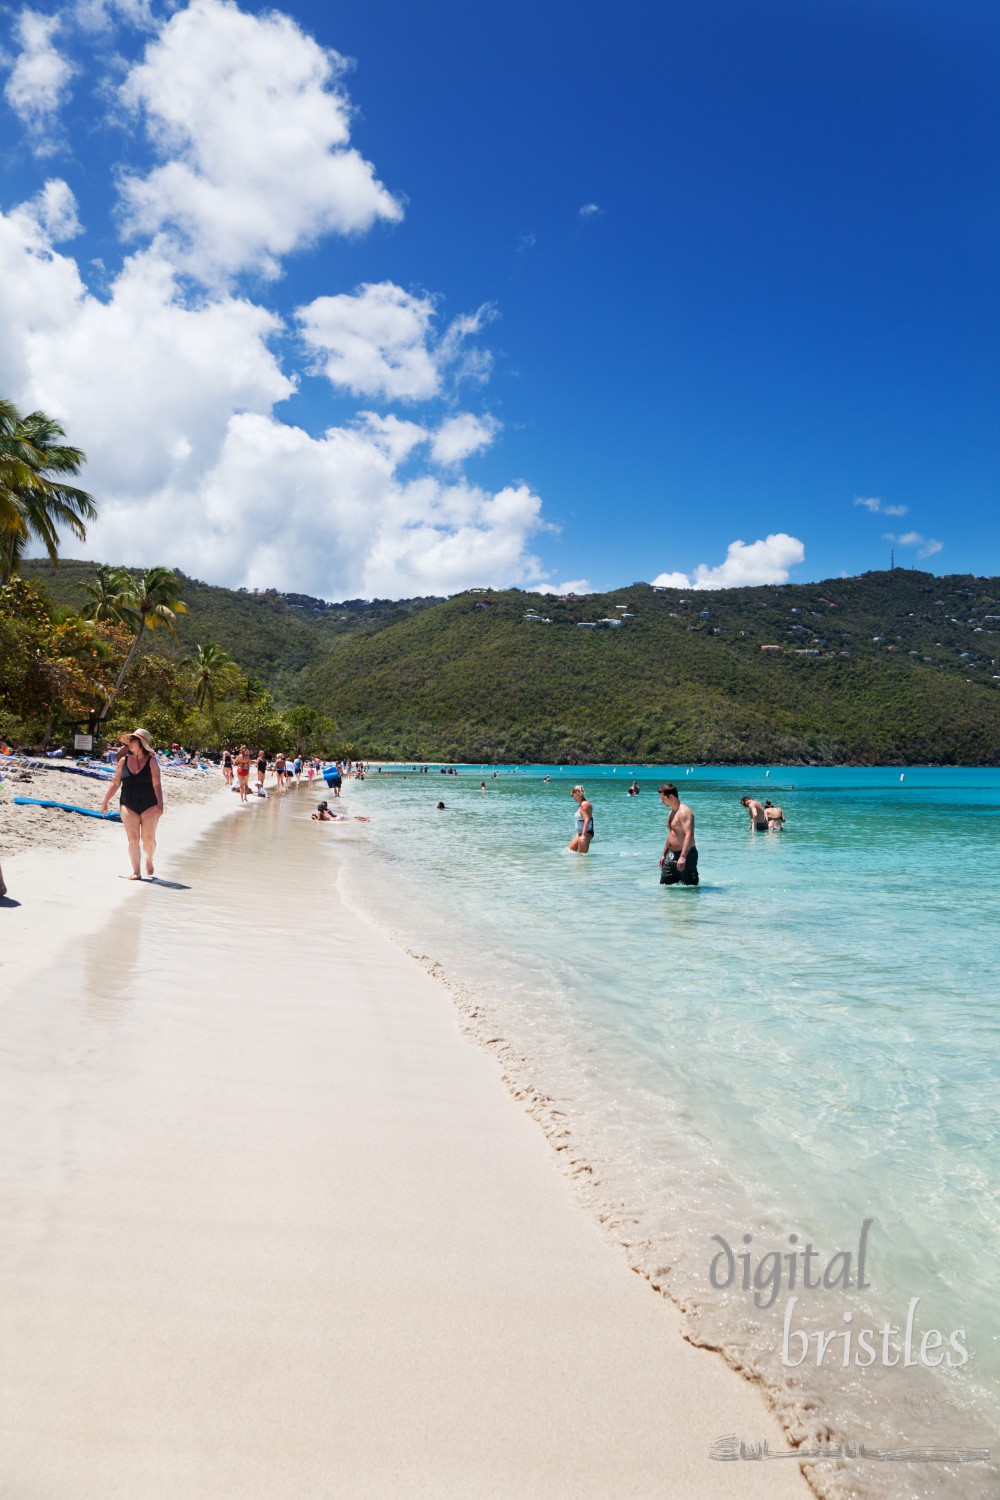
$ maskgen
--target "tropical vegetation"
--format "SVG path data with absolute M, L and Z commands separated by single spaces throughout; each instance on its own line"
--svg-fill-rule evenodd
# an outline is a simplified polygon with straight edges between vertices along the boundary
M 53 418 L 0 400 L 0 738 L 43 745 L 82 726 L 109 736 L 141 720 L 157 738 L 205 748 L 231 743 L 410 759 L 538 761 L 1000 763 L 1000 580 L 894 570 L 825 582 L 696 593 L 637 584 L 604 595 L 562 596 L 476 589 L 448 598 L 330 602 L 301 594 L 215 588 L 162 565 L 142 570 L 59 560 L 62 530 L 82 540 L 97 508 L 92 496 L 68 483 L 86 460 Z M 31 545 L 42 547 L 48 560 L 27 559 Z

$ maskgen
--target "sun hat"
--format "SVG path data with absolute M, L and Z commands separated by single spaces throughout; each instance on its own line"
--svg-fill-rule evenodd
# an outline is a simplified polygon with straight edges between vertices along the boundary
M 148 732 L 142 728 L 137 728 L 132 731 L 130 738 L 135 738 L 139 740 L 148 754 L 152 754 L 153 750 L 153 746 L 151 738 Z

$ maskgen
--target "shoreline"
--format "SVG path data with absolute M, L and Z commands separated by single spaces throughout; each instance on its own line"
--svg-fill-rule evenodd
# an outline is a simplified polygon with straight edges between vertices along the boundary
M 765 1391 L 792 1444 L 805 1447 L 833 1438 L 854 1442 L 860 1429 L 869 1445 L 885 1444 L 885 1426 L 904 1444 L 939 1440 L 942 1446 L 982 1447 L 997 1433 L 982 1391 L 960 1393 L 929 1379 L 925 1370 L 901 1380 L 887 1372 L 879 1398 L 886 1407 L 865 1409 L 869 1399 L 858 1382 L 824 1396 L 815 1388 L 796 1389 L 798 1382 L 759 1354 L 774 1351 L 773 1330 L 762 1324 L 765 1339 L 760 1348 L 730 1335 L 746 1321 L 730 1305 L 705 1320 L 704 1298 L 668 1220 L 678 1207 L 673 1192 L 656 1213 L 622 1167 L 630 1143 L 620 1138 L 623 1120 L 615 1115 L 617 1158 L 606 1129 L 595 1131 L 595 1121 L 574 1084 L 583 1082 L 552 1062 L 559 1053 L 560 1031 L 545 1032 L 524 1002 L 512 1011 L 488 972 L 503 945 L 488 929 L 470 929 L 471 944 L 483 943 L 491 958 L 475 964 L 432 918 L 420 877 L 401 855 L 398 835 L 372 884 L 364 879 L 347 881 L 349 903 L 448 990 L 465 1035 L 493 1056 L 508 1093 L 535 1121 L 581 1206 L 650 1289 L 685 1316 L 684 1337 L 697 1346 L 720 1354 L 728 1366 Z M 804 1476 L 819 1497 L 894 1496 L 892 1475 L 878 1471 L 863 1476 L 854 1466 L 837 1473 L 824 1464 Z M 984 1470 L 947 1471 L 941 1465 L 926 1477 L 927 1495 L 992 1494 Z M 840 1419 L 824 1411 L 830 1396 L 847 1398 Z M 450 889 L 445 886 L 435 896 L 451 926 Z M 532 989 L 533 976 L 526 968 L 520 979 L 506 972 L 506 982 Z M 670 1178 L 677 1178 L 679 1162 L 667 1146 Z M 735 1225 L 744 1216 L 732 1211 L 720 1217 Z M 526 879 L 524 861 L 514 867 L 514 879 Z M 407 823 L 410 840 L 417 830 Z M 893 1310 L 883 1303 L 878 1313 Z
M 371 923 L 362 930 L 337 893 L 323 893 L 321 924 L 304 909 L 255 903 L 256 881 L 291 890 L 320 852 L 301 797 L 286 795 L 206 837 L 205 809 L 170 850 L 168 900 L 125 902 L 139 886 L 97 887 L 93 859 L 48 862 L 51 903 L 77 889 L 80 911 L 56 950 L 20 956 L 20 995 L 7 1003 L 5 1060 L 17 1063 L 6 1131 L 4 1203 L 16 1242 L 42 1235 L 30 1266 L 3 1257 L 3 1280 L 22 1312 L 0 1363 L 11 1394 L 9 1481 L 54 1496 L 99 1497 L 120 1483 L 141 1496 L 293 1495 L 576 1496 L 805 1497 L 811 1493 L 794 1462 L 766 1472 L 710 1463 L 709 1444 L 734 1429 L 783 1449 L 783 1433 L 751 1385 L 683 1340 L 679 1314 L 627 1273 L 541 1149 L 533 1120 L 510 1098 L 487 1051 L 462 1037 L 451 999 Z M 251 1343 L 254 1401 L 233 1376 Z M 80 1444 L 95 1424 L 103 1433 L 100 1453 Z M 260 1442 L 259 1412 L 274 1425 L 273 1442 Z M 78 1165 L 68 1178 L 57 1164 L 68 1149 Z M 43 930 L 23 924 L 17 948 Z M 188 916 L 179 949 L 174 917 Z M 210 923 L 199 891 L 211 887 Z

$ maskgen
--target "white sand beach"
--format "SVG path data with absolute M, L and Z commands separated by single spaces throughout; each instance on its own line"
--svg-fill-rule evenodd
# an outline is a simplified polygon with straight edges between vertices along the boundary
M 221 789 L 206 804 L 169 809 L 160 830 L 162 884 L 127 883 L 123 833 L 104 824 L 72 846 L 0 855 L 17 907 L 0 911 L 0 1217 L 0 1281 L 6 1326 L 0 1345 L 0 1492 L 30 1500 L 329 1500 L 333 1497 L 501 1497 L 791 1500 L 811 1494 L 797 1465 L 711 1462 L 711 1443 L 730 1433 L 787 1447 L 760 1395 L 716 1355 L 685 1343 L 678 1314 L 633 1273 L 579 1205 L 538 1127 L 505 1091 L 494 1059 L 462 1035 L 447 990 L 338 898 L 336 840 L 366 838 L 362 825 L 316 826 L 304 791 L 243 809 Z

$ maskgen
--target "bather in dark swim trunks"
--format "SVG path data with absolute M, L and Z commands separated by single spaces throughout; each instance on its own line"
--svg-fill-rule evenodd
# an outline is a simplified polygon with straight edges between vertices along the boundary
M 678 870 L 677 865 L 678 853 L 674 851 L 669 852 L 661 869 L 660 884 L 669 885 L 680 883 L 691 886 L 699 885 L 697 848 L 693 845 L 688 850 L 683 870 Z

